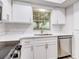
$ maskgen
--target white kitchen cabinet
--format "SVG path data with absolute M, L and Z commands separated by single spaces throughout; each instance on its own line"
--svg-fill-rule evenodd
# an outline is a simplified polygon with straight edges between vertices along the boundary
M 21 53 L 21 59 L 33 59 L 33 50 L 31 45 L 28 45 L 24 46 L 26 47 L 22 46 Z
M 32 19 L 32 6 L 29 4 L 21 2 L 14 2 L 13 5 L 13 19 L 9 21 L 12 22 L 25 23 L 31 23 Z
M 47 50 L 46 48 L 47 54 L 47 59 L 57 59 L 58 53 L 57 40 L 54 36 L 53 38 L 47 38 L 47 44 L 46 42 Z
M 21 59 L 31 59 L 29 58 L 34 59 L 57 59 L 58 57 L 57 44 L 57 37 L 46 37 L 48 38 L 44 37 L 43 38 L 39 37 L 41 38 L 33 38 L 27 39 L 23 39 L 20 41 L 22 45 L 21 54 Z M 28 47 L 27 48 L 27 46 L 28 46 Z
M 5 21 L 3 22 L 8 21 L 11 19 L 11 0 L 2 0 L 2 21 Z
M 39 45 L 41 44 L 34 46 L 34 59 L 46 59 L 46 50 L 45 45 Z
M 47 53 L 47 59 L 57 59 L 57 48 L 56 50 L 57 46 L 52 44 L 48 44 Z
M 30 40 L 21 40 L 21 43 L 20 44 L 22 45 L 21 54 L 21 59 L 33 59 L 33 45 L 32 45 Z
M 51 20 L 53 25 L 64 25 L 65 23 L 65 9 L 61 8 L 54 8 L 51 13 Z

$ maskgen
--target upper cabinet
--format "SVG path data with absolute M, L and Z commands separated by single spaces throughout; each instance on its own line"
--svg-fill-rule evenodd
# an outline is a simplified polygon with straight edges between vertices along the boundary
M 10 23 L 24 23 L 31 24 L 33 20 L 33 14 L 32 5 L 28 3 L 18 1 L 10 0 L 1 0 L 2 2 L 2 21 Z M 65 9 L 63 8 L 53 8 L 51 14 L 51 23 L 54 25 L 64 25 L 65 23 Z
M 53 25 L 64 25 L 65 23 L 65 9 L 61 8 L 54 8 L 52 11 L 51 16 L 51 20 Z
M 2 4 L 2 21 L 7 21 L 11 19 L 11 0 L 1 0 Z
M 32 17 L 33 19 L 32 14 L 32 8 L 31 4 L 26 3 L 12 0 L 4 0 L 0 1 L 2 2 L 2 22 L 7 23 L 26 23 L 31 24 L 32 22 Z
M 9 21 L 12 22 L 25 23 L 26 23 L 30 24 L 32 21 L 32 6 L 29 4 L 22 2 L 14 2 L 13 5 L 13 10 L 12 19 Z

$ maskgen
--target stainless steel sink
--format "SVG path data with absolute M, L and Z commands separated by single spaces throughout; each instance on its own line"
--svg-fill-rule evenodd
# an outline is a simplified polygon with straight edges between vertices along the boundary
M 35 34 L 35 36 L 52 36 L 52 34 Z

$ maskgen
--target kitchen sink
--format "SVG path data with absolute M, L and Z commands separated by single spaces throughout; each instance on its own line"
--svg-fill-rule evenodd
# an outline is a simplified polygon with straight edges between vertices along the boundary
M 52 34 L 35 34 L 35 36 L 52 36 Z

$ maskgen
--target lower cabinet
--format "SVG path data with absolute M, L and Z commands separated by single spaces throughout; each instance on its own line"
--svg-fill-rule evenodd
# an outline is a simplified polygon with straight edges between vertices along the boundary
M 33 39 L 32 37 L 32 40 L 26 39 L 22 39 L 24 40 L 20 41 L 22 44 L 21 55 L 21 59 L 57 59 L 58 55 L 57 50 L 57 38 L 50 38 L 52 39 L 48 38 L 44 39 L 46 38 L 42 38 L 38 39 L 38 38 Z M 31 42 L 32 42 L 32 43 L 31 44 Z
M 33 49 L 31 45 L 26 45 L 26 47 L 24 46 L 22 46 L 21 53 L 21 59 L 33 59 Z
M 47 59 L 57 59 L 57 48 L 56 50 L 57 46 L 55 45 L 51 45 L 53 44 L 49 45 L 48 44 L 47 53 Z
M 46 59 L 46 52 L 45 45 L 39 45 L 41 44 L 37 45 L 34 47 L 34 59 Z

